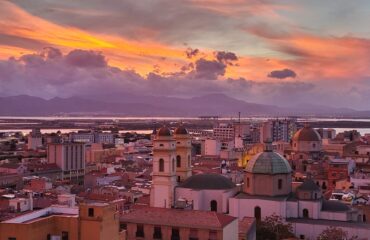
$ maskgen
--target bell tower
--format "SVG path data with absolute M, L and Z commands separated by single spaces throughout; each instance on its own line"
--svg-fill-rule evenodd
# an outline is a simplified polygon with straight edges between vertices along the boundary
M 171 208 L 174 204 L 174 189 L 177 185 L 176 176 L 176 142 L 172 134 L 170 129 L 164 126 L 158 130 L 157 134 L 153 143 L 153 167 L 152 184 L 150 194 L 150 206 L 155 207 Z
M 188 132 L 186 128 L 182 125 L 181 125 L 175 130 L 174 134 L 176 142 L 176 170 L 177 182 L 181 182 L 185 180 L 192 175 L 191 166 L 191 137 Z

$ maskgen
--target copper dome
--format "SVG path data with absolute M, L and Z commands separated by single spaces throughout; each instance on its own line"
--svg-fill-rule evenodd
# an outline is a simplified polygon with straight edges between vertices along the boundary
M 171 130 L 169 128 L 165 126 L 164 126 L 160 128 L 157 133 L 157 136 L 172 136 Z
M 175 129 L 174 133 L 177 134 L 181 135 L 185 135 L 189 134 L 188 130 L 182 125 L 181 125 Z
M 296 132 L 293 137 L 293 141 L 321 141 L 321 138 L 318 132 L 314 129 L 310 127 L 306 126 Z

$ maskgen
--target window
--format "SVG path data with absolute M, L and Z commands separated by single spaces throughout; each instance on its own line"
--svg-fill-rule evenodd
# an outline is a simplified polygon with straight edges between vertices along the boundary
M 281 190 L 282 188 L 282 179 L 278 179 L 278 189 Z
M 212 211 L 218 212 L 217 211 L 217 201 L 216 200 L 212 200 L 210 203 L 211 212 Z
M 176 167 L 179 168 L 181 167 L 181 156 L 179 155 L 177 155 L 176 160 Z
M 8 240 L 16 240 L 16 238 L 14 237 L 9 237 Z
M 94 217 L 94 208 L 89 208 L 88 211 L 88 216 L 90 217 Z
M 307 209 L 303 209 L 303 218 L 309 218 L 309 211 Z
M 250 186 L 250 180 L 248 176 L 247 178 L 247 188 L 251 187 Z
M 127 230 L 127 224 L 125 223 L 120 223 L 120 231 L 125 230 Z
M 174 173 L 175 169 L 175 159 L 172 159 L 172 170 Z
M 159 144 L 160 148 L 161 147 L 165 146 L 163 144 Z
M 198 230 L 196 229 L 190 229 L 189 236 L 189 240 L 198 240 Z
M 155 226 L 154 229 L 153 238 L 156 239 L 161 239 L 162 237 L 161 227 L 159 226 Z
M 209 239 L 212 240 L 216 240 L 217 238 L 217 231 L 211 230 L 209 232 Z
M 171 240 L 180 240 L 180 233 L 178 228 L 172 228 Z
M 62 240 L 69 240 L 69 236 L 68 232 L 63 231 L 62 234 Z
M 49 234 L 47 234 L 47 240 L 51 240 L 51 235 Z
M 254 217 L 255 217 L 257 222 L 260 222 L 261 220 L 261 208 L 257 206 L 254 208 Z
M 144 237 L 144 226 L 140 224 L 137 225 L 136 233 L 136 237 Z
M 159 159 L 159 172 L 164 172 L 164 160 L 163 159 Z
M 314 142 L 312 145 L 313 148 L 316 148 L 316 144 Z
M 300 239 L 305 239 L 305 235 L 300 235 Z

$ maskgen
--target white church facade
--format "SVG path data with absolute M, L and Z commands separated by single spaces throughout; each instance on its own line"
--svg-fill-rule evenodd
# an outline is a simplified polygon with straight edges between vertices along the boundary
M 347 231 L 349 235 L 357 236 L 361 239 L 370 239 L 370 225 L 363 223 L 363 213 L 340 202 L 325 200 L 322 196 L 321 189 L 309 178 L 294 191 L 292 189 L 292 170 L 288 161 L 282 156 L 272 150 L 271 144 L 266 144 L 266 150 L 256 155 L 249 161 L 245 171 L 244 185 L 241 192 L 231 180 L 220 174 L 200 174 L 191 176 L 191 165 L 189 160 L 191 151 L 190 137 L 186 129 L 175 130 L 174 138 L 168 128 L 163 127 L 159 131 L 154 142 L 153 171 L 153 183 L 151 193 L 151 205 L 156 207 L 175 208 L 186 208 L 194 210 L 202 210 L 228 214 L 241 220 L 245 217 L 255 217 L 257 222 L 273 214 L 281 216 L 283 220 L 292 224 L 295 235 L 301 239 L 315 239 L 325 229 L 329 226 L 334 226 L 342 228 Z M 181 145 L 180 152 L 176 149 Z M 179 167 L 182 171 L 178 172 Z

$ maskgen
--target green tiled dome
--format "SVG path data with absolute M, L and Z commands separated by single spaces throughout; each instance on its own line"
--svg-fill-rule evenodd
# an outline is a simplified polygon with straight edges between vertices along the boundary
M 284 157 L 277 153 L 272 151 L 265 151 L 255 155 L 248 163 L 246 169 L 246 171 L 251 173 L 270 174 L 285 174 L 290 173 L 293 171 L 292 170 L 289 163 Z

